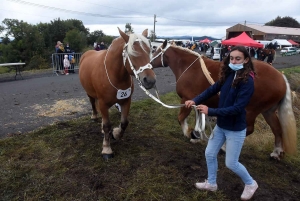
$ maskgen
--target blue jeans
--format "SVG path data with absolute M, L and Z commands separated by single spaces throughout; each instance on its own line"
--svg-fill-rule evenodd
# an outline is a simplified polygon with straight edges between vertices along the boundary
M 246 185 L 250 185 L 253 183 L 253 179 L 248 172 L 244 166 L 239 162 L 239 158 L 241 151 L 246 135 L 246 129 L 239 131 L 234 131 L 226 130 L 221 128 L 216 125 L 213 131 L 214 135 L 212 139 L 209 139 L 208 144 L 206 148 L 205 155 L 207 164 L 208 172 L 208 183 L 212 184 L 216 184 L 218 164 L 217 157 L 218 153 L 220 149 L 226 140 L 226 156 L 225 163 L 227 167 L 239 176 Z

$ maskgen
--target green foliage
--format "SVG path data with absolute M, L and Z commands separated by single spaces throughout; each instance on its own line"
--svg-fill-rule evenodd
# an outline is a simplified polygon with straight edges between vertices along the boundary
M 299 28 L 300 28 L 300 26 L 299 22 L 295 19 L 291 17 L 287 16 L 286 17 L 282 17 L 278 16 L 278 17 L 273 20 L 272 20 L 269 22 L 265 23 L 265 25 L 270 26 L 286 27 Z
M 25 70 L 40 69 L 46 69 L 50 67 L 48 62 L 43 58 L 39 55 L 36 55 L 32 57 L 29 64 L 26 65 Z
M 104 36 L 105 35 L 102 30 L 95 30 L 95 31 L 90 33 L 88 36 L 87 41 L 88 39 L 88 44 L 90 45 L 95 43 L 93 42 L 97 42 L 99 38 Z
M 81 52 L 86 46 L 87 41 L 86 34 L 76 29 L 72 29 L 66 33 L 66 37 L 64 39 L 64 43 L 69 43 L 70 46 L 72 50 L 74 50 L 76 52 Z

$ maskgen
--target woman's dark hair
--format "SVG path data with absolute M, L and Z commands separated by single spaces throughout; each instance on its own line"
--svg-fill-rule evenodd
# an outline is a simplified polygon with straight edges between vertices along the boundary
M 236 50 L 243 53 L 244 57 L 244 59 L 247 59 L 248 57 L 248 62 L 243 64 L 244 68 L 241 69 L 237 71 L 236 77 L 232 85 L 234 87 L 236 87 L 239 82 L 242 81 L 247 82 L 249 74 L 250 74 L 252 71 L 254 75 L 256 74 L 255 71 L 254 66 L 252 62 L 250 54 L 244 46 L 236 46 L 231 49 L 230 53 Z M 220 72 L 219 77 L 219 81 L 222 85 L 224 83 L 226 78 L 233 70 L 229 67 L 230 59 L 230 54 L 225 58 L 224 63 L 224 64 Z

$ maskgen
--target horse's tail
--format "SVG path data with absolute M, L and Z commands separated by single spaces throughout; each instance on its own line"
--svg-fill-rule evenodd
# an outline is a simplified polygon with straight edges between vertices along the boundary
M 281 101 L 278 111 L 279 120 L 282 128 L 282 136 L 283 148 L 286 153 L 291 154 L 296 154 L 297 152 L 297 133 L 295 117 L 293 112 L 292 103 L 291 93 L 290 86 L 286 77 L 283 75 L 286 85 L 286 92 L 285 96 Z

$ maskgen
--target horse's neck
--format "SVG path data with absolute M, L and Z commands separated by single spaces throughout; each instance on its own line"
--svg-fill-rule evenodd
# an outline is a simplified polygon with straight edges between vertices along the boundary
M 172 52 L 172 56 L 171 53 L 168 57 L 171 59 L 167 62 L 169 62 L 169 66 L 173 72 L 176 78 L 178 79 L 178 78 L 197 58 L 197 57 L 192 55 L 192 54 L 183 50 L 174 48 Z M 167 50 L 166 53 L 167 55 Z

